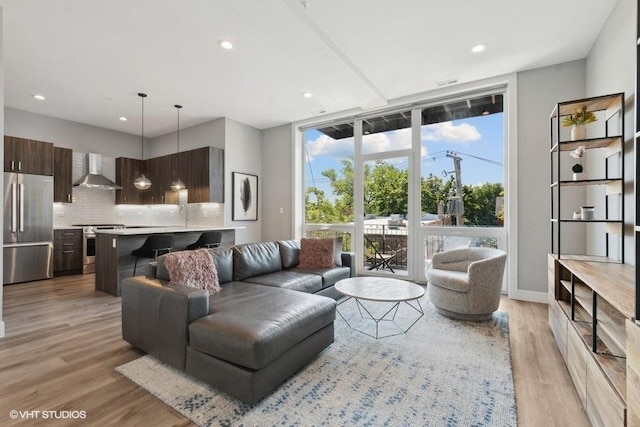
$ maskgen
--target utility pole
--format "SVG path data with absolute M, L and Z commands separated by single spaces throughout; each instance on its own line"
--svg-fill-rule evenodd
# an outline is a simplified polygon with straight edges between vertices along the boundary
M 452 213 L 456 215 L 456 226 L 463 226 L 464 216 L 464 205 L 462 197 L 461 168 L 461 161 L 462 159 L 453 152 L 447 150 L 446 156 L 452 159 L 454 163 L 454 167 L 456 186 L 456 194 L 455 198 L 453 202 L 453 211 Z

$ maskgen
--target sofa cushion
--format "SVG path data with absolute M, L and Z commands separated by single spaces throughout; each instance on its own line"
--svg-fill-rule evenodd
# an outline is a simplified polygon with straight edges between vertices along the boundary
M 241 281 L 247 278 L 266 274 L 282 270 L 282 263 L 279 248 L 277 242 L 262 242 L 258 243 L 243 244 L 233 247 L 233 258 L 234 280 Z
M 336 301 L 325 297 L 273 287 L 237 282 L 228 285 L 222 291 L 211 296 L 210 314 L 195 321 L 189 326 L 190 348 L 237 365 L 252 369 L 260 369 L 300 342 L 334 321 Z
M 217 271 L 211 255 L 207 249 L 200 249 L 196 250 L 188 250 L 168 253 L 164 259 L 164 264 L 170 276 L 170 285 L 182 285 L 206 290 L 211 294 L 221 290 Z
M 287 240 L 285 241 L 278 241 L 277 243 L 279 247 L 282 263 L 283 269 L 287 269 L 295 267 L 299 264 L 300 242 L 297 240 Z
M 291 270 L 301 273 L 317 275 L 322 278 L 322 287 L 323 289 L 333 285 L 338 281 L 344 279 L 349 278 L 351 272 L 349 267 L 337 267 L 326 269 L 304 269 L 297 267 Z
M 428 270 L 426 275 L 428 286 L 432 284 L 444 288 L 459 292 L 469 292 L 469 280 L 466 272 L 444 270 L 432 268 Z
M 302 238 L 300 244 L 299 267 L 304 269 L 317 268 L 330 268 L 335 266 L 334 251 L 335 243 L 333 238 Z
M 285 270 L 264 275 L 247 278 L 243 281 L 250 283 L 253 283 L 310 293 L 315 293 L 323 288 L 323 281 L 321 276 L 300 271 Z
M 227 248 L 214 248 L 208 250 L 212 258 L 218 274 L 219 283 L 222 284 L 233 280 L 233 253 L 231 249 Z M 165 258 L 167 254 L 157 257 L 156 272 L 155 277 L 159 279 L 169 281 L 170 277 L 165 265 Z

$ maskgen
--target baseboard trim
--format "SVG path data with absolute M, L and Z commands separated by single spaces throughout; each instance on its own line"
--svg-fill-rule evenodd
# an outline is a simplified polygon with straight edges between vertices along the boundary
M 548 296 L 547 292 L 532 291 L 516 289 L 515 295 L 508 296 L 512 299 L 520 300 L 539 303 L 548 303 Z

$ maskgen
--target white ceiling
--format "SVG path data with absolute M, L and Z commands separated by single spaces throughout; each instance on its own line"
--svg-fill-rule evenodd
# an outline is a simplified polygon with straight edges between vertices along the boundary
M 141 125 L 139 92 L 145 92 L 145 137 L 152 137 L 176 130 L 176 103 L 182 104 L 181 128 L 225 116 L 262 129 L 328 113 L 379 106 L 400 97 L 437 89 L 437 82 L 456 78 L 461 83 L 586 57 L 617 0 L 461 0 L 447 1 L 417 0 L 221 0 L 0 0 L 4 24 L 5 106 L 139 135 Z M 236 48 L 227 52 L 216 44 L 225 37 L 233 41 Z M 470 54 L 471 46 L 485 42 L 489 48 L 482 54 Z M 36 101 L 31 97 L 38 92 L 46 96 L 46 101 Z M 313 92 L 313 98 L 302 98 L 303 92 Z M 121 114 L 129 118 L 128 123 L 117 120 Z

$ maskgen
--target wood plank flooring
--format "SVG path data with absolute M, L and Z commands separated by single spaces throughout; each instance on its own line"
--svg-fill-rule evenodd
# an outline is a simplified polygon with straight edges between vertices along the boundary
M 68 420 L 32 419 L 13 422 L 9 416 L 10 410 L 29 411 L 86 411 L 86 418 L 78 420 L 77 425 L 122 426 L 192 426 L 190 421 L 116 372 L 114 368 L 143 354 L 121 339 L 120 299 L 94 290 L 94 275 L 60 277 L 54 279 L 4 287 L 4 319 L 6 326 L 6 336 L 0 340 L 0 425 L 44 425 L 49 426 L 70 425 Z M 510 337 L 519 426 L 525 427 L 578 426 L 589 425 L 548 326 L 546 305 L 502 299 L 501 308 L 510 314 Z

